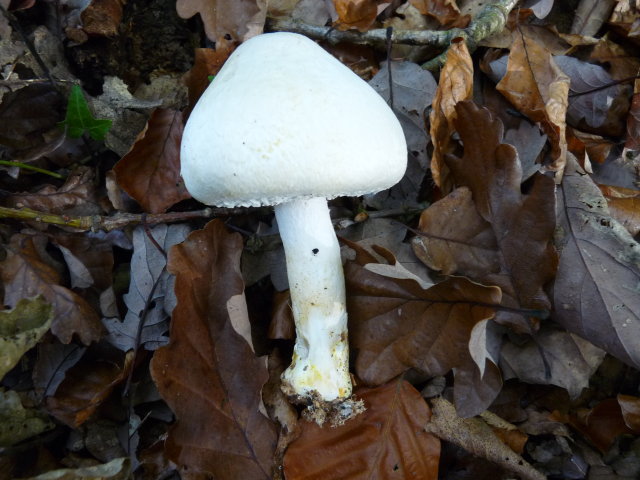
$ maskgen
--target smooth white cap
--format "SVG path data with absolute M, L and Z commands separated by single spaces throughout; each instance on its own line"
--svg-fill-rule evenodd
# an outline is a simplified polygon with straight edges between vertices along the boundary
M 272 205 L 309 197 L 355 196 L 384 190 L 400 180 L 406 170 L 407 150 L 403 131 L 395 115 L 383 99 L 364 81 L 314 42 L 301 35 L 290 33 L 270 33 L 254 37 L 237 48 L 195 106 L 184 130 L 181 149 L 181 172 L 187 188 L 193 197 L 206 204 L 226 207 Z

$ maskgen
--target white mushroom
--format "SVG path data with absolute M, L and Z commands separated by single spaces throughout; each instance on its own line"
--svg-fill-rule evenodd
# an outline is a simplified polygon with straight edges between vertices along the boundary
M 297 336 L 292 363 L 282 376 L 284 392 L 298 401 L 336 407 L 351 396 L 344 281 L 339 247 L 329 215 L 327 200 L 339 196 L 356 196 L 386 189 L 400 180 L 406 168 L 406 143 L 400 124 L 383 99 L 365 82 L 315 43 L 303 36 L 290 33 L 272 33 L 257 36 L 241 45 L 230 57 L 193 109 L 184 131 L 181 150 L 182 174 L 187 188 L 193 197 L 206 204 L 226 207 L 273 205 L 285 250 L 287 269 Z

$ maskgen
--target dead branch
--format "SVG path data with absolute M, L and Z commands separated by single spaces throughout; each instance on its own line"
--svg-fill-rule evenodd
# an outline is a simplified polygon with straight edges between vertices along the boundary
M 454 38 L 464 37 L 470 52 L 474 51 L 478 43 L 489 36 L 499 32 L 504 28 L 509 14 L 519 0 L 498 0 L 493 3 L 487 4 L 465 29 L 456 28 L 444 31 L 422 30 L 393 30 L 390 43 L 410 45 L 427 45 L 446 49 Z M 364 32 L 350 30 L 341 31 L 332 27 L 311 25 L 286 19 L 268 19 L 267 29 L 271 31 L 287 31 L 301 34 L 317 40 L 323 40 L 331 44 L 335 44 L 343 42 L 384 47 L 387 43 L 387 29 L 374 29 Z M 423 69 L 434 70 L 443 65 L 446 58 L 446 51 L 424 64 Z
M 109 216 L 102 216 L 98 215 L 73 217 L 32 210 L 27 208 L 16 209 L 4 207 L 0 207 L 0 218 L 11 218 L 26 221 L 33 221 L 41 223 L 68 227 L 83 231 L 109 231 L 123 228 L 129 225 L 145 224 L 150 225 L 178 222 L 198 218 L 210 218 L 217 215 L 227 215 L 233 213 L 230 209 L 206 209 L 188 212 L 174 212 L 159 214 L 145 214 L 119 213 Z

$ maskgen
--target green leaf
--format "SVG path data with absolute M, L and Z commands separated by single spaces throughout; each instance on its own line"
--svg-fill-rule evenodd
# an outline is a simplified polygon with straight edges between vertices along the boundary
M 53 315 L 52 307 L 41 296 L 34 298 L 20 300 L 13 310 L 0 311 L 0 379 L 16 365 L 24 353 L 34 347 L 51 326 Z
M 65 119 L 60 125 L 66 127 L 68 135 L 73 138 L 78 138 L 82 136 L 85 131 L 95 140 L 103 140 L 106 134 L 111 127 L 112 121 L 107 119 L 98 119 L 94 118 L 85 99 L 80 86 L 74 85 L 71 90 L 68 101 L 67 110 Z

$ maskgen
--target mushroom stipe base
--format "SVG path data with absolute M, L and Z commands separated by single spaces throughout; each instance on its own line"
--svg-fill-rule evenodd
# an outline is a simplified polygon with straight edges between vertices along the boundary
M 328 402 L 315 392 L 310 392 L 312 393 L 302 398 L 296 395 L 288 395 L 288 400 L 295 404 L 304 403 L 307 407 L 303 410 L 302 415 L 306 420 L 314 422 L 321 426 L 327 423 L 333 427 L 337 427 L 342 425 L 347 421 L 364 412 L 366 408 L 363 401 L 352 396 L 349 398 L 336 400 L 332 402 Z

